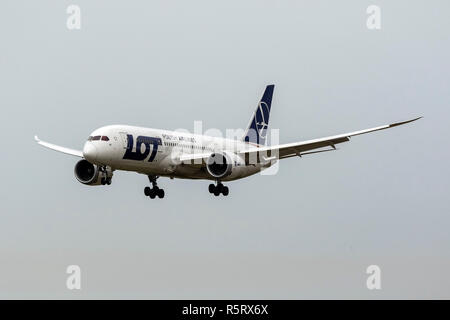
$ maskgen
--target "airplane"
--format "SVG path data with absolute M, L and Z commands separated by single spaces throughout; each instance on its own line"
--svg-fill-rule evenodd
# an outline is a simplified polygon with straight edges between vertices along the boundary
M 232 139 L 157 129 L 123 125 L 110 125 L 99 128 L 92 132 L 85 143 L 82 151 L 60 146 L 43 141 L 35 136 L 37 143 L 46 148 L 81 158 L 76 164 L 74 169 L 75 177 L 80 183 L 91 186 L 102 185 L 111 185 L 114 170 L 132 171 L 147 175 L 152 187 L 148 186 L 144 187 L 144 194 L 150 198 L 164 198 L 165 194 L 164 189 L 158 187 L 156 180 L 160 177 L 212 180 L 216 183 L 210 183 L 208 189 L 210 194 L 228 196 L 229 188 L 222 183 L 248 177 L 268 168 L 282 159 L 335 150 L 337 144 L 350 141 L 351 137 L 398 126 L 418 120 L 422 117 L 363 130 L 299 142 L 267 146 L 266 142 L 274 85 L 268 85 L 252 116 L 244 133 L 240 139 Z

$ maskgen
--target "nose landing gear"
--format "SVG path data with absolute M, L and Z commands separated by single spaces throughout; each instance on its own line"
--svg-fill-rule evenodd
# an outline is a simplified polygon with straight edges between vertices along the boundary
M 151 175 L 148 176 L 150 183 L 151 181 L 153 189 L 148 186 L 144 188 L 144 194 L 152 199 L 153 199 L 157 196 L 160 198 L 164 198 L 165 194 L 164 189 L 160 189 L 157 185 L 157 184 L 156 180 L 160 177 L 156 176 L 149 176 Z
M 100 181 L 102 185 L 110 185 L 112 181 L 112 175 L 113 175 L 112 171 L 109 167 L 105 166 L 101 166 L 103 167 L 99 167 L 100 175 L 101 173 L 102 177 Z
M 110 185 L 112 181 L 111 178 L 101 178 L 101 184 L 104 185 Z
M 225 196 L 227 196 L 229 193 L 229 189 L 226 185 L 225 187 L 221 182 L 219 182 L 216 184 L 218 185 L 210 184 L 208 188 L 209 192 L 215 195 L 215 196 L 219 196 L 221 193 Z

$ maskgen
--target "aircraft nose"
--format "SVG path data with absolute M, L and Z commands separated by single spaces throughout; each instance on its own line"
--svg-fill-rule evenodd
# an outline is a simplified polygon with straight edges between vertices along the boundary
M 97 156 L 97 150 L 95 146 L 90 142 L 87 142 L 84 147 L 83 150 L 83 155 L 85 159 L 91 162 L 93 162 L 96 160 Z

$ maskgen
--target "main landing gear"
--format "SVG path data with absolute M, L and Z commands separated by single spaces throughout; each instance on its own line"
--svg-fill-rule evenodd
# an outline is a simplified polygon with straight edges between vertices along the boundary
M 221 182 L 218 182 L 217 184 L 218 185 L 210 184 L 208 189 L 210 193 L 214 194 L 215 196 L 219 196 L 221 192 L 224 196 L 227 196 L 229 193 L 229 189 L 226 185 L 225 187 Z
M 148 186 L 144 188 L 144 194 L 152 199 L 153 199 L 157 196 L 160 198 L 164 198 L 165 193 L 164 190 L 159 188 L 156 181 L 159 177 L 157 176 L 149 176 L 151 175 L 148 176 L 150 183 L 151 181 L 153 189 Z

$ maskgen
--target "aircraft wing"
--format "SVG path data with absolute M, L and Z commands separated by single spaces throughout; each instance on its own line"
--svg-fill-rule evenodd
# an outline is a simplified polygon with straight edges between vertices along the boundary
M 71 155 L 83 158 L 83 154 L 82 151 L 77 150 L 64 147 L 56 145 L 43 141 L 42 141 L 36 136 L 34 137 L 37 143 L 47 148 L 60 152 Z
M 269 155 L 274 152 L 278 151 L 278 158 L 281 159 L 296 156 L 302 156 L 300 155 L 326 151 L 335 150 L 335 145 L 341 143 L 349 141 L 350 137 L 372 132 L 387 129 L 409 123 L 417 120 L 423 117 L 419 117 L 414 119 L 390 124 L 372 128 L 363 130 L 316 139 L 299 142 L 259 148 L 254 148 L 243 151 L 239 154 L 243 155 L 262 152 Z M 330 147 L 333 149 L 311 152 L 310 151 L 325 147 Z
M 282 159 L 290 157 L 335 150 L 335 145 L 341 143 L 349 141 L 350 137 L 381 130 L 387 129 L 409 123 L 417 120 L 423 117 L 419 117 L 414 119 L 390 124 L 363 130 L 316 139 L 280 145 L 263 147 L 257 147 L 240 151 L 238 154 L 246 159 L 258 159 L 258 154 L 263 155 L 263 159 L 261 160 L 268 161 L 277 159 Z M 181 162 L 187 163 L 192 161 L 201 159 L 205 160 L 209 157 L 210 153 L 208 154 L 185 154 L 180 157 Z M 331 147 L 332 149 L 312 151 L 326 147 Z

